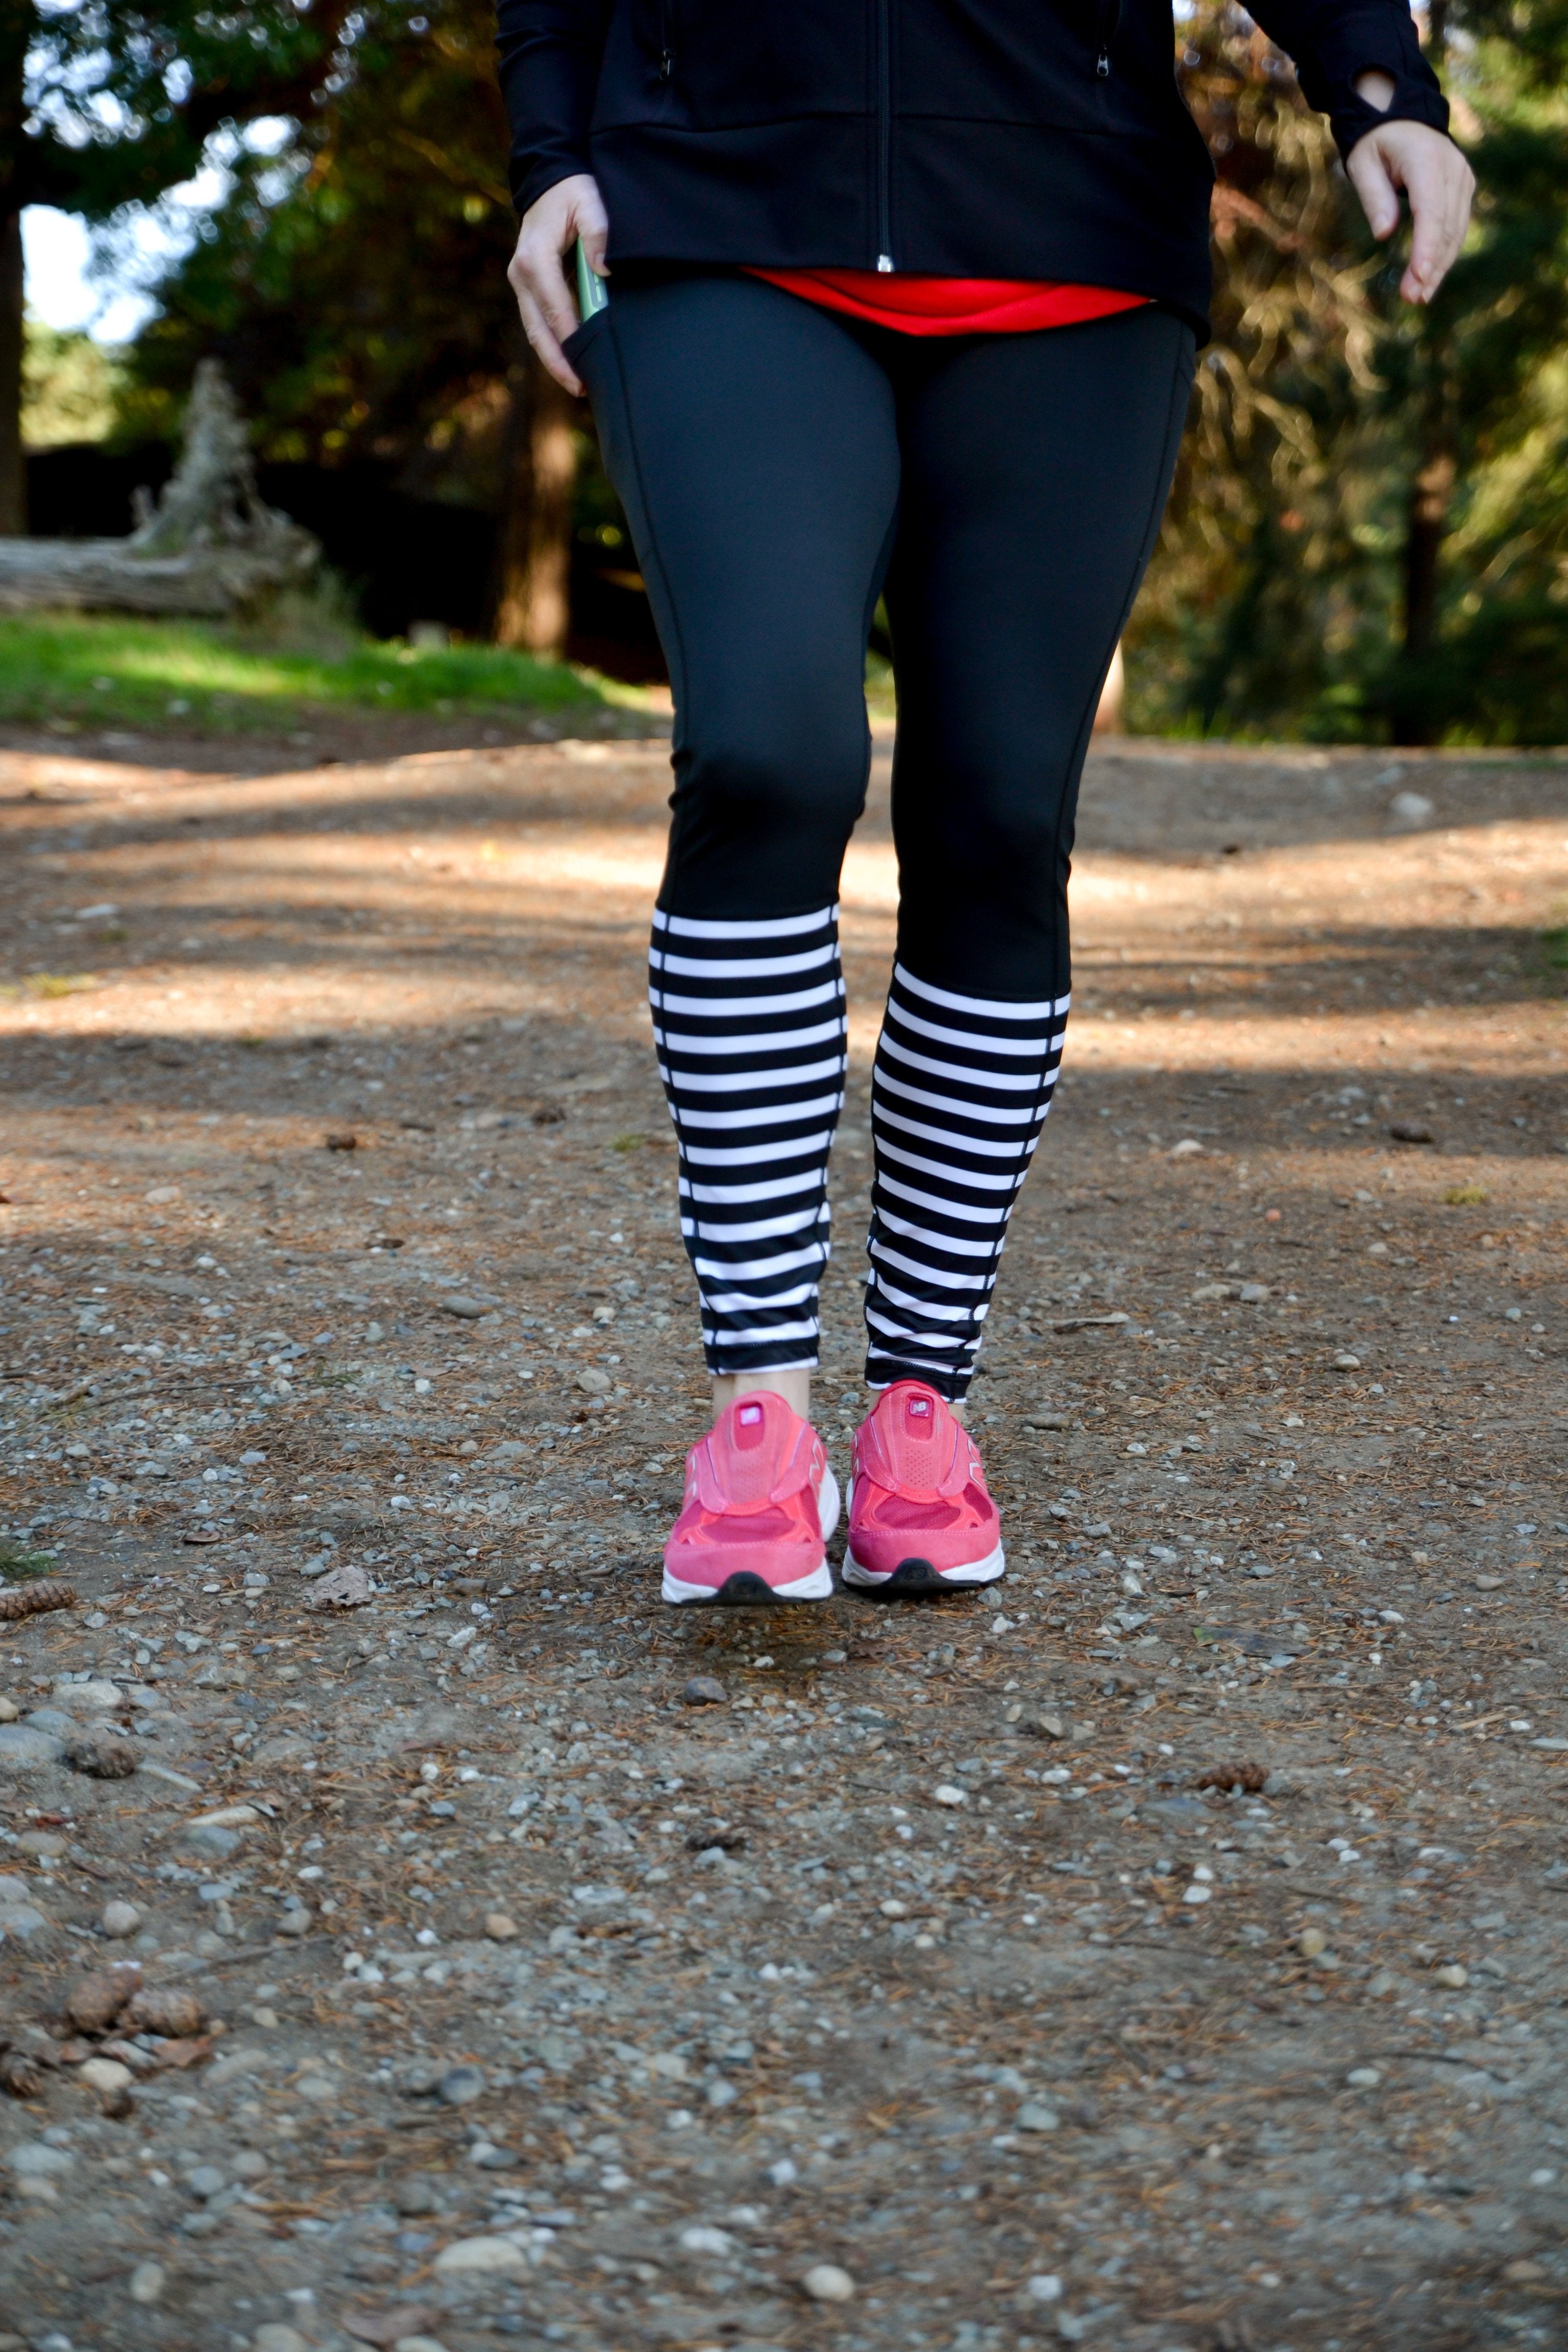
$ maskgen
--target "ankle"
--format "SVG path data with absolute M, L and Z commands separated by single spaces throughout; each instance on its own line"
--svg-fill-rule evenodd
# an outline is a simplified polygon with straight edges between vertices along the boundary
M 717 1377 L 713 1382 L 713 1417 L 715 1421 L 736 1399 L 749 1394 L 768 1393 L 778 1395 L 801 1419 L 810 1420 L 811 1370 L 802 1368 Z

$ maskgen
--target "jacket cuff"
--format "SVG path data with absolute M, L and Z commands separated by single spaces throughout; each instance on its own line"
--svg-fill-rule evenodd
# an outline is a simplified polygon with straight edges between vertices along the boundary
M 585 148 L 581 157 L 568 157 L 556 153 L 546 158 L 519 159 L 513 162 L 509 177 L 515 210 L 520 219 L 548 189 L 565 178 L 592 173 L 592 163 Z
M 1449 130 L 1449 107 L 1440 89 L 1420 82 L 1398 81 L 1390 106 L 1384 110 L 1373 106 L 1354 93 L 1353 87 L 1330 109 L 1331 129 L 1342 158 L 1348 159 L 1352 148 L 1370 131 L 1395 121 L 1420 121 L 1446 135 Z M 1361 72 L 1378 68 L 1363 67 Z

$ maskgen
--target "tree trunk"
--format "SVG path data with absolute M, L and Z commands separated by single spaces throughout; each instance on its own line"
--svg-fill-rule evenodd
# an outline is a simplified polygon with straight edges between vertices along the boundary
M 0 215 L 0 537 L 25 536 L 27 527 L 26 468 L 21 430 L 22 383 L 25 335 L 24 316 L 24 265 L 20 212 Z
M 574 400 L 549 376 L 531 352 L 513 373 L 510 446 L 494 634 L 496 643 L 543 657 L 561 656 L 569 629 L 571 540 L 577 460 Z
M 1393 733 L 1395 744 L 1415 747 L 1436 740 L 1436 719 L 1423 687 L 1423 676 L 1436 646 L 1441 551 L 1457 477 L 1457 463 L 1451 452 L 1440 448 L 1428 455 L 1414 478 L 1408 499 L 1405 563 L 1403 655 L 1406 678 L 1394 709 Z

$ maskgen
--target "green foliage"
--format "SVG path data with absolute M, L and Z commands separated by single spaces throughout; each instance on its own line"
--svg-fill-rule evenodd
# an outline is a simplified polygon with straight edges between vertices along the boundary
M 23 387 L 22 431 L 25 446 L 33 450 L 108 439 L 114 430 L 123 374 L 121 355 L 81 333 L 60 332 L 30 317 L 26 321 Z
M 489 647 L 426 648 L 377 642 L 341 631 L 336 644 L 310 652 L 273 622 L 264 633 L 191 624 L 60 615 L 0 619 L 0 719 L 6 723 L 149 727 L 226 734 L 259 731 L 276 734 L 316 712 L 347 710 L 434 714 L 556 712 L 605 702 L 605 689 L 586 672 Z
M 1568 740 L 1568 12 L 1560 0 L 1465 0 L 1450 8 L 1447 81 L 1479 184 L 1475 226 L 1465 253 L 1430 310 L 1414 314 L 1396 296 L 1399 257 L 1373 247 L 1327 137 L 1251 25 L 1223 0 L 1200 0 L 1184 26 L 1183 82 L 1216 158 L 1215 342 L 1200 362 L 1189 434 L 1165 530 L 1127 646 L 1131 723 L 1194 732 L 1525 743 Z M 1428 641 L 1410 618 L 1411 506 L 1417 476 L 1435 462 L 1449 483 Z
M 0 1582 L 10 1584 L 28 1581 L 54 1573 L 56 1566 L 54 1559 L 48 1554 L 33 1550 L 11 1539 L 0 1538 Z

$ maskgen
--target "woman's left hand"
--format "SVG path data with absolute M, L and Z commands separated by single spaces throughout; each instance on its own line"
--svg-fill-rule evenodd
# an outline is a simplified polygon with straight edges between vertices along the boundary
M 1400 191 L 1408 197 L 1412 222 L 1411 251 L 1399 290 L 1406 300 L 1426 304 L 1432 299 L 1461 248 L 1468 225 L 1475 187 L 1474 174 L 1462 152 L 1447 135 L 1417 121 L 1395 120 L 1364 134 L 1352 149 L 1345 165 L 1374 236 L 1384 240 L 1394 234 L 1401 219 Z M 1357 83 L 1358 93 L 1371 104 L 1385 108 L 1392 100 L 1394 84 L 1384 74 L 1368 72 Z

